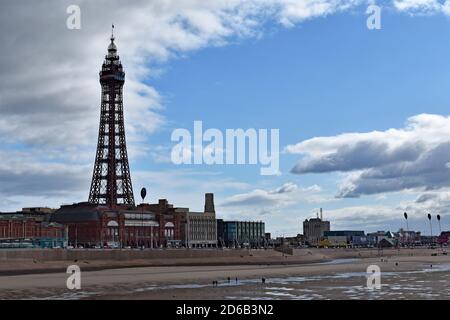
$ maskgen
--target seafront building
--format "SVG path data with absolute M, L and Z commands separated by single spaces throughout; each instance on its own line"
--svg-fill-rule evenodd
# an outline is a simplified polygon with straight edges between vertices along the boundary
M 320 218 L 318 212 L 316 218 L 306 219 L 303 223 L 303 233 L 305 237 L 305 241 L 311 246 L 315 246 L 319 245 L 320 241 L 323 240 L 325 231 L 330 231 L 330 221 L 323 221 L 323 213 L 321 207 L 320 212 Z
M 401 228 L 396 232 L 394 233 L 394 237 L 398 240 L 398 244 L 401 246 L 405 246 L 420 245 L 421 243 L 421 232 L 412 231 L 408 231 Z
M 104 206 L 87 203 L 81 203 L 63 206 L 50 215 L 50 221 L 61 224 L 67 227 L 69 244 L 74 247 L 95 248 L 137 248 L 184 247 L 193 248 L 217 246 L 217 228 L 212 194 L 205 194 L 205 208 L 210 212 L 192 212 L 187 208 L 176 208 L 165 199 L 161 199 L 155 204 L 142 204 L 133 208 L 118 207 L 114 209 Z
M 191 212 L 187 211 L 181 213 L 182 220 L 181 235 L 181 240 L 184 246 L 188 248 L 217 248 L 217 222 L 215 216 L 215 212 Z
M 180 217 L 181 224 L 180 231 L 182 245 L 187 248 L 213 248 L 217 247 L 217 224 L 214 201 L 214 196 L 211 192 L 205 195 L 205 204 L 203 212 L 192 212 L 187 208 L 175 208 L 174 212 Z
M 88 203 L 80 203 L 76 204 L 63 206 L 51 215 L 50 220 L 67 226 L 68 232 L 69 244 L 74 247 L 93 248 L 100 248 L 107 247 L 111 248 L 128 247 L 158 247 L 163 240 L 159 236 L 159 222 L 155 213 L 149 211 L 137 210 L 122 208 L 112 209 L 106 206 L 101 206 Z
M 265 235 L 265 223 L 260 221 L 225 221 L 221 219 L 217 219 L 217 230 L 219 246 L 231 248 L 250 247 L 266 247 L 268 242 Z
M 369 241 L 364 232 L 364 231 L 342 230 L 338 231 L 324 231 L 324 237 L 330 245 L 335 246 L 340 246 L 344 245 L 345 246 L 349 245 L 354 246 L 365 246 L 369 245 Z
M 395 246 L 397 242 L 396 241 L 394 233 L 393 233 L 389 231 L 375 231 L 377 232 L 368 233 L 367 236 L 370 242 L 377 246 L 384 245 L 384 246 L 388 246 L 390 245 Z
M 62 248 L 66 246 L 68 241 L 67 230 L 65 226 L 61 224 L 49 222 L 48 215 L 54 210 L 47 208 L 25 208 L 21 211 L 13 212 L 0 213 L 0 248 Z

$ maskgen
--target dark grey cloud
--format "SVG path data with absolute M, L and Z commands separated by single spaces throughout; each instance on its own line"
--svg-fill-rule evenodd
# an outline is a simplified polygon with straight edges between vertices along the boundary
M 89 175 L 86 175 L 86 170 L 75 170 L 65 167 L 59 168 L 49 164 L 48 170 L 44 171 L 29 169 L 16 171 L 0 169 L 0 194 L 5 197 L 20 195 L 27 196 L 37 196 L 48 197 L 67 196 L 74 192 L 79 192 L 83 190 L 88 190 L 89 186 L 85 184 Z M 43 168 L 47 164 L 41 164 Z
M 450 169 L 447 164 L 450 163 L 450 142 L 447 142 L 423 153 L 416 161 L 400 162 L 365 170 L 358 174 L 349 177 L 341 187 L 338 197 L 357 197 L 364 194 L 373 194 L 410 189 L 434 190 L 446 187 L 450 187 Z
M 281 186 L 270 190 L 260 189 L 255 189 L 245 193 L 237 194 L 227 198 L 224 202 L 220 203 L 220 206 L 227 207 L 254 207 L 254 210 L 260 210 L 263 206 L 265 211 L 269 210 L 270 208 L 281 207 L 285 207 L 299 201 L 312 202 L 323 202 L 327 200 L 318 194 L 321 190 L 320 186 L 315 185 L 307 187 L 299 187 L 296 183 L 288 182 Z
M 392 150 L 389 147 L 388 143 L 381 141 L 363 141 L 350 145 L 345 145 L 338 148 L 336 152 L 314 159 L 305 159 L 299 162 L 290 172 L 297 174 L 312 173 L 319 173 L 336 171 L 340 171 L 344 172 L 374 167 L 394 163 L 415 161 L 426 148 L 422 143 L 406 143 Z
M 434 200 L 438 198 L 438 195 L 436 194 L 422 194 L 414 201 L 417 203 L 425 203 Z
M 227 207 L 252 206 L 273 206 L 278 204 L 278 203 L 283 200 L 263 190 L 256 190 L 247 194 L 237 195 L 230 198 L 220 204 L 220 206 Z
M 285 184 L 278 188 L 273 191 L 269 192 L 271 193 L 280 194 L 286 193 L 290 193 L 298 189 L 298 186 L 294 183 L 285 183 Z
M 0 165 L 0 197 L 7 201 L 14 202 L 13 198 L 17 196 L 30 197 L 59 197 L 68 196 L 73 199 L 70 195 L 78 195 L 84 190 L 85 194 L 89 188 L 89 179 L 91 172 L 91 166 L 81 165 L 74 163 L 64 163 L 38 160 L 40 155 L 36 154 L 32 155 L 26 152 L 8 151 L 4 151 L 0 150 L 0 157 L 3 161 Z
M 340 184 L 337 198 L 353 198 L 368 195 L 407 190 L 414 190 L 421 191 L 442 189 L 450 186 L 450 117 L 441 115 L 419 114 L 408 119 L 404 128 L 362 133 L 347 133 L 330 137 L 321 137 L 310 139 L 285 148 L 290 153 L 299 154 L 303 156 L 292 170 L 293 174 L 343 172 L 344 177 Z

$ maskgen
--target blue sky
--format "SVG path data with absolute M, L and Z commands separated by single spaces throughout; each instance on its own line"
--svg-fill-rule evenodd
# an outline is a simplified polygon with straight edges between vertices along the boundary
M 224 130 L 228 128 L 280 128 L 280 145 L 284 146 L 319 136 L 331 136 L 347 132 L 363 132 L 403 127 L 407 118 L 420 113 L 446 114 L 450 99 L 450 64 L 445 63 L 450 55 L 450 42 L 446 40 L 450 25 L 449 19 L 443 16 L 412 16 L 387 12 L 382 15 L 383 30 L 368 30 L 365 25 L 367 16 L 358 12 L 309 21 L 293 28 L 281 29 L 271 24 L 267 26 L 269 33 L 260 38 L 236 42 L 230 45 L 205 49 L 160 66 L 162 73 L 148 81 L 162 94 L 165 107 L 164 114 L 171 123 L 167 128 L 152 136 L 150 143 L 163 145 L 170 141 L 171 129 L 178 127 L 192 129 L 194 120 L 203 120 L 205 127 Z M 338 173 L 295 176 L 289 172 L 298 160 L 298 156 L 286 154 L 281 159 L 282 177 L 261 178 L 258 166 L 245 166 L 229 167 L 219 166 L 195 168 L 232 176 L 251 184 L 264 183 L 273 187 L 290 182 L 303 186 L 318 185 L 331 195 L 336 193 Z M 384 204 L 394 206 L 403 199 L 414 199 L 415 195 L 400 194 L 390 195 L 382 201 L 369 196 L 358 199 L 346 199 L 337 203 L 323 204 L 324 210 L 356 205 Z M 160 168 L 178 170 L 171 163 L 137 162 L 136 167 L 153 170 Z M 294 209 L 300 217 L 313 216 L 317 205 L 300 204 Z M 400 219 L 393 224 L 371 226 L 371 230 L 404 227 Z M 424 222 L 417 221 L 416 228 L 423 228 Z M 225 196 L 232 194 L 218 192 Z M 403 212 L 397 211 L 400 218 Z
M 267 230 L 275 235 L 302 233 L 301 222 L 322 207 L 333 229 L 394 230 L 404 226 L 403 211 L 410 213 L 410 227 L 428 234 L 426 212 L 443 216 L 442 229 L 449 229 L 450 183 L 449 163 L 450 121 L 447 110 L 450 104 L 450 20 L 443 2 L 413 0 L 382 3 L 382 30 L 369 30 L 366 26 L 366 2 L 339 1 L 328 9 L 311 12 L 307 6 L 330 1 L 267 1 L 267 6 L 254 1 L 251 10 L 234 1 L 218 5 L 187 1 L 182 9 L 173 2 L 160 0 L 167 7 L 149 7 L 140 0 L 130 9 L 115 0 L 113 12 L 104 12 L 98 16 L 100 1 L 95 4 L 79 1 L 84 19 L 82 31 L 70 31 L 57 27 L 64 19 L 64 1 L 61 5 L 62 18 L 32 16 L 29 10 L 7 1 L 4 10 L 12 17 L 1 20 L 11 30 L 18 17 L 27 16 L 31 22 L 14 33 L 4 31 L 1 36 L 5 41 L 21 46 L 22 50 L 7 49 L 1 71 L 11 77 L 0 92 L 5 98 L 0 107 L 5 116 L 0 131 L 0 154 L 8 160 L 0 172 L 3 182 L 0 192 L 0 211 L 29 206 L 53 206 L 86 200 L 94 158 L 100 90 L 97 77 L 108 44 L 109 20 L 115 20 L 117 44 L 127 75 L 125 98 L 127 136 L 135 195 L 143 185 L 148 188 L 150 201 L 166 198 L 175 205 L 202 210 L 204 192 L 216 193 L 217 215 L 222 218 L 264 220 Z M 232 129 L 280 129 L 280 176 L 260 176 L 259 166 L 243 165 L 235 166 L 175 165 L 168 161 L 173 143 L 169 139 L 174 128 L 192 129 L 194 120 L 202 120 L 205 128 Z M 36 70 L 30 75 L 42 84 L 32 83 L 18 60 L 28 57 L 30 50 L 38 53 Z M 51 45 L 30 35 L 36 27 L 43 28 L 42 36 L 54 39 Z M 135 19 L 125 19 L 117 14 L 120 9 L 135 14 Z M 18 87 L 31 88 L 30 93 L 16 94 Z M 44 1 L 40 8 L 45 11 L 51 1 Z M 187 22 L 177 24 L 178 17 L 187 17 Z M 51 186 L 45 193 L 40 184 Z M 141 15 L 131 9 L 143 9 Z M 30 101 L 38 106 L 30 110 Z

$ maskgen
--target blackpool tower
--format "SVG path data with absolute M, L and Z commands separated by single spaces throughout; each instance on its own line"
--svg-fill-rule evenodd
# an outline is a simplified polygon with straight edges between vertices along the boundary
M 89 198 L 89 203 L 105 205 L 112 207 L 119 205 L 135 206 L 129 167 L 126 144 L 124 123 L 123 104 L 123 88 L 125 81 L 125 74 L 117 52 L 114 35 L 113 33 L 106 57 L 100 72 L 101 96 L 101 110 L 97 150 Z

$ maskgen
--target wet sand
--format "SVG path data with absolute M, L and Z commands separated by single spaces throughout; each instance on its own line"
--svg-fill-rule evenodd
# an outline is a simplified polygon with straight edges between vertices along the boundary
M 54 273 L 18 275 L 14 276 L 0 276 L 0 299 L 181 299 L 311 299 L 449 299 L 450 269 L 450 257 L 446 255 L 432 256 L 430 250 L 423 252 L 416 251 L 412 257 L 410 253 L 392 256 L 368 257 L 349 258 L 323 263 L 282 264 L 195 266 L 160 266 L 84 271 L 82 264 L 82 289 L 78 291 L 71 291 L 66 288 L 66 282 L 68 275 L 62 272 Z M 382 272 L 382 290 L 370 291 L 366 288 L 366 268 L 373 264 L 379 265 Z M 212 281 L 219 281 L 219 287 L 212 287 Z M 266 279 L 266 284 L 261 283 L 262 276 Z

